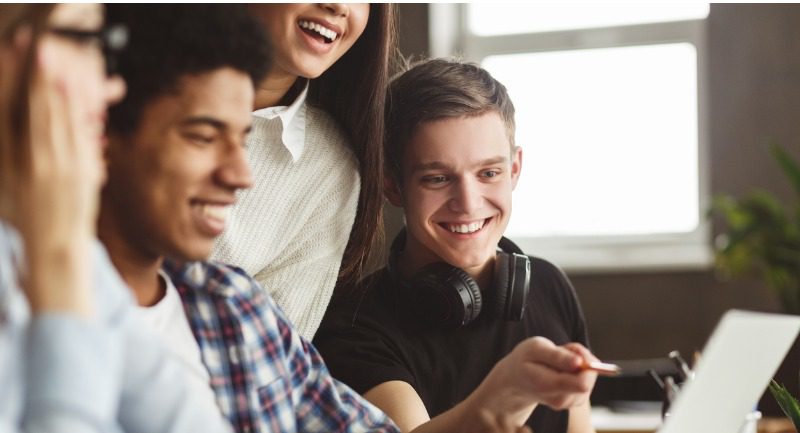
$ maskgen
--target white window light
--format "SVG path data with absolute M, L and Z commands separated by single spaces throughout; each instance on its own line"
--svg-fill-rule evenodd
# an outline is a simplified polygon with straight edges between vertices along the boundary
M 431 46 L 433 55 L 461 54 L 468 60 L 478 61 L 507 87 L 517 110 L 517 141 L 523 148 L 523 174 L 514 196 L 514 210 L 507 234 L 528 252 L 550 259 L 571 271 L 588 271 L 703 268 L 710 265 L 712 257 L 705 211 L 709 202 L 705 128 L 703 38 L 708 4 L 663 4 L 648 8 L 632 4 L 568 4 L 513 4 L 479 3 L 467 5 L 438 4 L 431 6 Z

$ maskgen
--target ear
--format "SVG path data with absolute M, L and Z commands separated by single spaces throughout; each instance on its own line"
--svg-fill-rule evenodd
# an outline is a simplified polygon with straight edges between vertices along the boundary
M 512 189 L 516 188 L 521 172 L 522 164 L 522 148 L 519 146 L 515 146 L 513 153 L 511 164 Z
M 386 174 L 384 177 L 384 194 L 385 196 L 391 204 L 397 207 L 403 207 L 403 203 L 402 194 L 400 187 L 396 181 L 391 174 Z

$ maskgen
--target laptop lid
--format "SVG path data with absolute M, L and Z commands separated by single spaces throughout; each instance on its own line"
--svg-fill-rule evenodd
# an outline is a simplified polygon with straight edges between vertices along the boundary
M 657 433 L 737 433 L 745 420 L 745 416 L 754 409 L 759 399 L 784 358 L 800 330 L 800 316 L 794 316 L 731 310 L 725 314 L 710 337 L 696 366 L 694 379 L 686 383 L 671 406 L 670 415 Z

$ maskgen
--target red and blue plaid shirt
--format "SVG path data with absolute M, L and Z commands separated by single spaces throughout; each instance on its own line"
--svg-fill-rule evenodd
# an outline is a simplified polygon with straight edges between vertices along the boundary
M 218 405 L 239 433 L 263 432 L 398 432 L 397 428 L 388 417 L 347 386 L 332 377 L 316 349 L 296 332 L 269 294 L 241 269 L 212 262 L 195 262 L 186 264 L 165 263 L 164 268 L 180 294 L 191 327 L 200 348 L 202 359 L 209 372 Z

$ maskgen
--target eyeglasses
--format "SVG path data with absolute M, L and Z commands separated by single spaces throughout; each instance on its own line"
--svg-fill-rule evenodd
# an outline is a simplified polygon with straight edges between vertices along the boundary
M 60 27 L 49 28 L 48 32 L 52 33 L 58 36 L 70 39 L 79 44 L 95 44 L 99 46 L 104 57 L 106 68 L 106 72 L 109 76 L 116 72 L 117 60 L 118 54 L 126 47 L 128 40 L 128 30 L 123 24 L 113 24 L 105 27 L 98 31 L 91 31 Z

